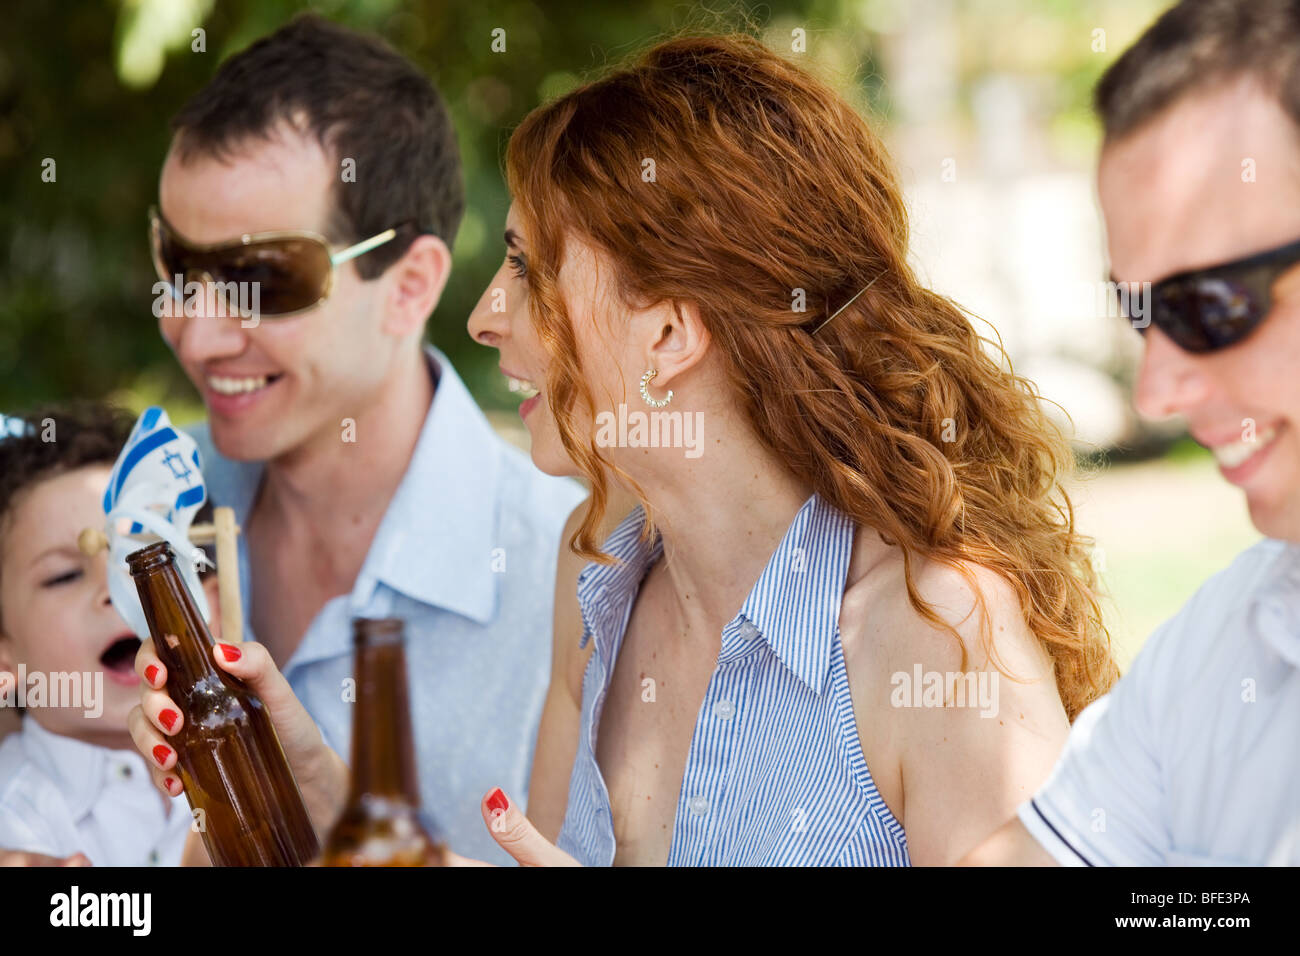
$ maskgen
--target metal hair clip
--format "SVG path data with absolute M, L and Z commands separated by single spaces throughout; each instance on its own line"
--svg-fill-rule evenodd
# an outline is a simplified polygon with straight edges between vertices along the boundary
M 811 335 L 815 335 L 847 308 L 851 305 L 880 278 L 880 272 L 872 280 L 842 306 L 820 324 L 812 331 Z

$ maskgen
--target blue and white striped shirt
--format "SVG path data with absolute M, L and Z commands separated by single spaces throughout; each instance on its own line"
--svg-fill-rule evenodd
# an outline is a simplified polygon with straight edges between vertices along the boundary
M 853 521 L 815 494 L 800 509 L 737 615 L 723 628 L 720 652 L 697 719 L 676 808 L 668 865 L 909 865 L 905 832 L 879 795 L 860 748 L 837 621 L 854 541 Z M 609 796 L 595 756 L 600 714 L 636 596 L 647 571 L 662 554 L 662 537 L 642 541 L 643 511 L 639 506 L 617 528 L 602 548 L 620 561 L 613 565 L 589 564 L 579 577 L 578 596 L 584 622 L 583 647 L 593 636 L 596 643 L 584 674 L 580 735 L 559 847 L 585 865 L 611 865 L 616 852 Z

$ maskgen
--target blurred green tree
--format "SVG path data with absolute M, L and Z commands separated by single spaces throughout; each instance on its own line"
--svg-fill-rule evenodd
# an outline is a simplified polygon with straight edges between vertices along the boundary
M 160 338 L 150 310 L 153 277 L 146 240 L 146 211 L 156 196 L 157 173 L 169 140 L 168 119 L 225 58 L 306 8 L 383 37 L 430 74 L 450 105 L 463 149 L 469 210 L 455 245 L 453 277 L 430 323 L 429 338 L 451 355 L 482 403 L 501 406 L 509 401 L 495 374 L 495 358 L 465 335 L 465 319 L 500 260 L 499 233 L 508 203 L 500 173 L 500 159 L 509 129 L 543 99 L 566 91 L 586 72 L 682 25 L 684 6 L 675 0 L 647 0 L 595 9 L 580 0 L 544 4 L 373 0 L 83 0 L 65 3 L 26 2 L 8 10 L 0 48 L 0 236 L 5 251 L 0 280 L 0 408 L 17 411 L 38 400 L 114 395 L 132 405 L 158 400 L 180 408 L 180 419 L 202 414 L 197 397 Z M 508 29 L 508 54 L 492 53 L 491 32 L 497 26 Z M 744 12 L 738 7 L 717 24 L 739 25 Z M 788 9 L 799 12 L 815 4 L 795 2 Z
M 0 46 L 0 409 L 16 411 L 38 400 L 114 395 L 131 405 L 165 401 L 179 421 L 202 414 L 197 397 L 158 335 L 150 309 L 153 279 L 146 239 L 145 213 L 153 201 L 171 115 L 208 79 L 220 61 L 307 8 L 385 38 L 433 77 L 453 111 L 464 159 L 469 208 L 454 249 L 455 265 L 449 286 L 429 325 L 429 338 L 451 355 L 480 402 L 490 407 L 510 404 L 490 353 L 469 341 L 463 323 L 503 254 L 498 237 L 508 203 L 499 164 L 509 131 L 530 109 L 657 38 L 686 26 L 719 30 L 756 25 L 774 46 L 789 46 L 793 26 L 807 29 L 807 58 L 877 117 L 889 114 L 883 64 L 905 0 L 788 0 L 691 4 L 675 0 L 502 0 L 498 2 L 427 0 L 20 0 L 8 4 Z M 1128 0 L 1102 0 L 1073 4 L 1058 0 L 926 0 L 936 16 L 955 18 L 963 39 L 960 72 L 963 83 L 990 65 L 1053 73 L 1062 80 L 1061 115 L 1084 116 L 1090 82 L 1110 58 L 1090 55 L 1087 38 L 1095 22 L 1111 22 Z M 491 38 L 494 27 L 507 29 L 508 53 L 492 53 Z M 1014 39 L 1031 24 L 1039 40 L 1026 49 Z M 1135 32 L 1143 14 L 1128 13 L 1123 34 Z M 202 29 L 201 50 L 192 31 Z

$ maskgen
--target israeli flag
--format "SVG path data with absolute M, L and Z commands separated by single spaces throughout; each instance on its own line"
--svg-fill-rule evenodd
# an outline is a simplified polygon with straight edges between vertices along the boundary
M 150 406 L 138 420 L 113 469 L 103 500 L 109 549 L 108 580 L 111 601 L 126 623 L 144 641 L 150 634 L 137 590 L 126 563 L 127 555 L 148 545 L 134 536 L 147 531 L 169 542 L 176 555 L 178 569 L 205 621 L 210 620 L 210 612 L 197 570 L 207 561 L 202 550 L 191 543 L 187 531 L 207 497 L 197 445 L 189 435 L 173 428 L 164 409 Z

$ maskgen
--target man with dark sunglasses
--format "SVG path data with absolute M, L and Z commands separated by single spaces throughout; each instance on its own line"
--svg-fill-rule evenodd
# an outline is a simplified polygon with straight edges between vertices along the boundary
M 1253 523 L 1267 537 L 1202 586 L 1190 602 L 1147 641 L 1131 670 L 1108 696 L 1081 713 L 1052 776 L 1012 820 L 966 858 L 965 863 L 1095 865 L 1300 864 L 1300 420 L 1300 5 L 1292 0 L 1186 0 L 1163 15 L 1106 73 L 1095 98 L 1106 131 L 1098 176 L 1113 278 L 1150 294 L 1136 402 L 1148 416 L 1184 415 L 1193 437 L 1213 452 L 1224 478 L 1244 490 Z
M 444 103 L 426 76 L 382 42 L 305 15 L 232 57 L 178 115 L 148 227 L 161 332 L 204 399 L 209 421 L 197 432 L 212 499 L 237 510 L 248 638 L 264 645 L 336 754 L 348 754 L 352 711 L 351 617 L 404 618 L 421 801 L 457 851 L 508 863 L 483 826 L 478 807 L 483 793 L 505 781 L 524 792 L 549 677 L 553 602 L 562 527 L 585 493 L 576 483 L 543 475 L 494 433 L 445 355 L 424 344 L 425 325 L 446 284 L 465 197 L 455 135 Z

